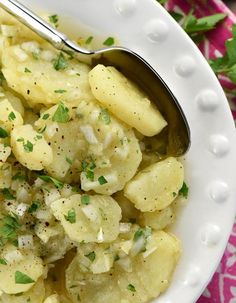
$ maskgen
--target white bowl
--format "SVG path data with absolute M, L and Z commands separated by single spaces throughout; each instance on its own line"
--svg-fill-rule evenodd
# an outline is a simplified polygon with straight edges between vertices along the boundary
M 173 231 L 181 240 L 183 244 L 183 254 L 170 287 L 165 294 L 153 301 L 157 303 L 192 303 L 196 301 L 212 276 L 222 255 L 228 239 L 235 215 L 236 201 L 236 163 L 235 159 L 236 151 L 236 135 L 235 128 L 228 104 L 222 89 L 210 67 L 194 44 L 184 32 L 158 3 L 154 0 L 40 0 L 26 0 L 21 1 L 32 8 L 59 14 L 77 20 L 90 27 L 93 33 L 103 36 L 114 36 L 118 38 L 121 45 L 128 47 L 142 55 L 160 73 L 180 102 L 189 122 L 192 135 L 192 143 L 191 148 L 185 158 L 186 180 L 190 188 L 190 192 L 188 202 L 179 215 Z M 82 29 L 78 25 L 78 37 Z M 72 30 L 76 33 L 75 26 Z

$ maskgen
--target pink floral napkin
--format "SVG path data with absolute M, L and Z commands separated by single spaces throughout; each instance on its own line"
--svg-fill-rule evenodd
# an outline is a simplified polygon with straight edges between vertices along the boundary
M 204 42 L 199 47 L 202 52 L 207 59 L 222 56 L 225 52 L 225 40 L 231 37 L 231 28 L 233 23 L 236 23 L 236 17 L 221 0 L 169 0 L 166 8 L 174 11 L 188 13 L 193 5 L 196 9 L 196 16 L 199 17 L 216 13 L 226 13 L 229 17 L 214 30 L 210 32 Z M 236 222 L 235 222 L 228 244 L 223 257 L 214 276 L 202 295 L 196 303 L 236 303 Z M 236 97 L 229 92 L 233 89 L 235 90 L 236 86 L 229 81 L 226 77 L 220 75 L 219 79 L 223 87 L 227 89 L 227 95 L 234 119 L 236 120 Z

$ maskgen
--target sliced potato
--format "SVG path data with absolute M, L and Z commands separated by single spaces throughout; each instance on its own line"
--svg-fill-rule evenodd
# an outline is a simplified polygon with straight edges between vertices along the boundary
M 153 233 L 148 242 L 146 252 L 137 256 L 132 262 L 133 268 L 133 272 L 127 272 L 120 269 L 117 265 L 110 272 L 97 275 L 94 275 L 90 273 L 82 273 L 73 261 L 66 271 L 66 287 L 74 303 L 76 303 L 79 296 L 83 303 L 111 303 L 109 302 L 118 303 L 122 302 L 139 303 L 144 303 L 155 298 L 167 288 L 170 282 L 172 274 L 178 260 L 181 248 L 178 240 L 173 236 L 161 231 L 158 231 Z M 75 287 L 71 287 L 73 284 Z
M 139 221 L 140 222 L 142 226 L 149 226 L 154 229 L 159 230 L 165 229 L 168 226 L 174 222 L 175 214 L 174 216 L 173 208 L 170 206 L 162 210 L 158 210 L 154 212 L 145 212 L 140 214 Z
M 93 94 L 98 101 L 105 106 L 117 117 L 129 125 L 137 129 L 141 133 L 146 136 L 153 136 L 159 133 L 167 124 L 167 123 L 157 109 L 151 103 L 151 102 L 140 89 L 136 86 L 117 70 L 113 67 L 106 67 L 100 64 L 95 66 L 89 74 L 89 81 Z
M 134 203 L 135 207 L 144 212 L 159 210 L 161 210 L 170 205 L 177 195 L 183 184 L 184 176 L 184 170 L 182 164 L 173 157 L 170 157 L 162 161 L 152 165 L 139 172 L 126 186 L 124 190 L 124 193 L 127 198 Z
M 44 301 L 45 293 L 45 288 L 44 283 L 42 278 L 40 278 L 31 289 L 26 292 L 15 295 L 3 294 L 0 297 L 0 302 L 3 303 L 27 303 L 25 302 L 34 303 L 41 303 Z
M 3 49 L 2 60 L 3 67 L 2 71 L 10 88 L 23 96 L 32 106 L 35 104 L 46 104 L 44 105 L 56 104 L 60 101 L 66 101 L 72 104 L 77 104 L 82 100 L 91 100 L 93 97 L 89 85 L 88 78 L 89 66 L 83 63 L 78 63 L 78 61 L 68 60 L 67 56 L 59 53 L 54 50 L 50 49 L 45 45 L 40 45 L 35 41 L 30 41 L 20 44 L 22 45 L 16 45 Z M 56 62 L 60 62 L 56 65 L 57 67 L 55 68 Z
M 33 287 L 33 286 L 42 275 L 43 273 L 43 269 L 42 260 L 36 256 L 35 256 L 33 252 L 29 250 L 27 251 L 21 251 L 12 245 L 6 245 L 1 253 L 1 257 L 5 260 L 7 264 L 0 264 L 0 289 L 7 294 L 16 294 L 27 291 Z M 22 278 L 23 275 L 25 275 L 29 278 Z M 18 281 L 16 278 L 18 272 Z M 19 279 L 19 275 L 21 276 Z
M 14 128 L 11 135 L 11 145 L 15 156 L 20 163 L 24 166 L 31 170 L 42 170 L 46 166 L 50 164 L 53 160 L 53 156 L 51 147 L 47 143 L 43 135 L 35 131 L 31 125 L 25 125 L 19 126 Z
M 71 198 L 57 200 L 51 204 L 51 208 L 55 217 L 60 221 L 65 230 L 65 232 L 72 241 L 81 242 L 110 242 L 116 239 L 119 233 L 119 222 L 121 218 L 121 210 L 116 201 L 112 198 L 108 196 L 98 196 L 100 195 L 90 196 L 86 195 L 82 196 L 78 194 L 70 197 Z
M 15 110 L 11 104 L 7 99 L 2 99 L 4 100 L 0 101 L 0 109 L 1 107 L 0 114 L 0 126 L 4 128 L 9 132 L 13 130 L 13 128 L 17 126 L 21 126 L 23 124 L 23 120 L 21 115 L 19 112 Z

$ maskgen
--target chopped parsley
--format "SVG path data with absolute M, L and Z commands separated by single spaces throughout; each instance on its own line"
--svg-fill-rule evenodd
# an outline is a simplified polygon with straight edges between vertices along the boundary
M 31 73 L 31 71 L 26 67 L 25 66 L 24 72 L 27 73 Z
M 37 52 L 32 52 L 32 56 L 35 60 L 39 60 L 39 53 Z
M 44 114 L 42 118 L 43 120 L 47 120 L 48 119 L 50 115 L 48 114 Z
M 93 36 L 90 36 L 86 39 L 85 44 L 90 44 L 92 42 L 93 38 Z
M 178 193 L 174 192 L 172 193 L 173 197 L 176 197 L 178 195 L 176 194 Z
M 15 200 L 16 199 L 13 195 L 8 188 L 3 188 L 1 191 L 3 195 L 6 200 Z
M 55 15 L 50 15 L 49 18 L 49 22 L 54 26 L 57 28 L 59 25 L 59 19 L 58 15 L 54 14 Z
M 24 175 L 20 175 L 22 174 L 19 172 L 17 172 L 12 178 L 13 181 L 17 180 L 24 181 L 28 178 Z
M 52 122 L 53 121 L 61 123 L 65 123 L 69 121 L 70 119 L 69 113 L 69 109 L 61 102 L 60 102 L 52 118 Z
M 6 130 L 1 127 L 0 128 L 0 138 L 7 138 L 8 136 L 8 134 Z
M 92 262 L 95 260 L 96 256 L 95 252 L 93 251 L 88 254 L 84 256 L 86 257 Z
M 73 208 L 69 210 L 66 216 L 65 214 L 64 217 L 66 220 L 67 221 L 71 223 L 72 224 L 76 222 L 76 214 L 74 208 Z
M 102 108 L 99 115 L 99 119 L 101 120 L 107 125 L 111 123 L 111 119 L 108 111 L 106 108 Z
M 135 286 L 131 284 L 130 283 L 127 287 L 128 290 L 132 292 L 136 292 Z
M 32 203 L 28 210 L 28 213 L 32 214 L 33 213 L 37 211 L 40 206 L 40 203 L 37 201 L 33 202 Z
M 71 165 L 73 164 L 73 162 L 70 158 L 66 157 L 66 162 Z
M 89 205 L 90 203 L 90 197 L 87 195 L 82 195 L 81 198 L 81 203 L 84 205 Z
M 16 118 L 15 113 L 14 112 L 10 112 L 8 116 L 8 120 L 10 121 L 14 121 Z
M 3 73 L 2 72 L 1 70 L 0 72 L 0 84 L 2 84 L 2 82 L 6 80 Z
M 105 184 L 109 182 L 105 179 L 105 177 L 104 176 L 100 176 L 98 179 L 98 181 L 100 185 L 104 185 Z
M 114 45 L 115 42 L 113 37 L 108 37 L 103 43 L 103 45 L 110 46 Z
M 3 258 L 0 258 L 0 264 L 5 265 L 7 265 L 7 261 Z
M 179 191 L 179 195 L 181 195 L 185 198 L 187 198 L 188 197 L 189 189 L 186 183 L 184 181 L 182 187 Z
M 16 271 L 15 274 L 15 283 L 18 284 L 30 284 L 35 282 L 32 278 L 25 274 L 19 271 Z
M 91 170 L 87 170 L 86 174 L 86 178 L 90 180 L 90 181 L 94 181 L 94 172 Z
M 26 143 L 24 142 L 23 141 L 23 146 L 26 153 L 29 153 L 33 151 L 33 145 L 28 139 Z
M 56 188 L 61 189 L 63 188 L 63 183 L 60 181 L 52 177 L 45 175 L 39 175 L 39 178 L 44 181 L 48 183 L 50 183 L 54 184 Z
M 9 214 L 0 219 L 0 237 L 2 244 L 3 242 L 8 240 L 13 241 L 17 240 L 17 233 L 19 230 L 21 226 L 19 222 L 18 216 L 14 214 Z
M 68 66 L 68 62 L 67 62 L 63 53 L 60 53 L 56 59 L 54 60 L 53 61 L 53 66 L 57 71 L 66 69 Z
M 55 93 L 60 93 L 61 94 L 67 92 L 67 90 L 61 89 L 57 89 L 59 90 L 54 90 Z
M 139 238 L 144 237 L 146 240 L 150 235 L 151 237 L 152 231 L 153 230 L 149 227 L 145 227 L 147 228 L 140 228 L 135 232 L 134 237 L 134 241 L 137 241 Z
M 81 167 L 82 165 L 82 170 L 85 171 L 89 164 L 86 160 L 82 160 Z

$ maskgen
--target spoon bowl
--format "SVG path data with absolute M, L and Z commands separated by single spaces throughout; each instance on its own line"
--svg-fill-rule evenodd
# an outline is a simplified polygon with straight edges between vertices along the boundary
M 190 131 L 188 123 L 181 107 L 178 101 L 162 78 L 141 56 L 129 49 L 124 47 L 113 46 L 106 48 L 95 50 L 88 50 L 81 47 L 72 41 L 64 34 L 58 31 L 27 8 L 15 0 L 0 0 L 0 6 L 28 27 L 50 43 L 57 49 L 70 54 L 79 59 L 80 61 L 89 63 L 93 66 L 99 63 L 101 63 L 107 66 L 111 65 L 115 67 L 131 80 L 137 84 L 147 94 L 150 99 L 157 107 L 167 121 L 168 125 L 161 133 L 156 136 L 156 139 L 165 144 L 160 144 L 161 148 L 154 151 L 159 153 L 162 157 L 169 156 L 174 156 L 178 157 L 184 155 L 188 150 L 190 146 Z

